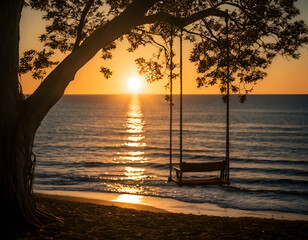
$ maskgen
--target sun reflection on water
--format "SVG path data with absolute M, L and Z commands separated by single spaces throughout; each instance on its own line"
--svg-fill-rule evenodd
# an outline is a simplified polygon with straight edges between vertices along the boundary
M 125 194 L 120 195 L 117 199 L 111 201 L 119 202 L 130 203 L 140 204 L 141 202 L 141 200 L 143 196 L 137 195 Z
M 140 135 L 138 136 L 129 136 L 125 139 L 123 140 L 127 140 L 131 141 L 136 142 L 140 141 L 145 138 L 144 136 Z
M 117 160 L 120 162 L 124 163 L 131 162 L 137 162 L 142 163 L 147 162 L 145 158 L 142 156 L 119 156 Z
M 119 183 L 110 186 L 111 190 L 118 192 L 127 193 L 120 196 L 116 201 L 122 202 L 139 203 L 142 196 L 130 195 L 131 194 L 139 194 L 143 192 L 143 188 L 139 184 L 143 182 L 144 180 L 149 178 L 145 172 L 145 168 L 140 167 L 139 163 L 146 163 L 147 160 L 144 149 L 146 146 L 144 131 L 145 122 L 143 116 L 143 115 L 139 101 L 138 95 L 132 96 L 128 111 L 126 120 L 123 125 L 125 129 L 125 134 L 122 139 L 122 143 L 118 145 L 121 150 L 116 153 L 114 157 L 114 161 L 118 163 L 125 164 L 123 171 L 122 176 L 118 178 Z M 138 163 L 138 167 L 135 167 L 134 163 Z
M 127 167 L 125 167 L 125 177 L 126 175 L 127 179 L 136 180 L 140 180 L 145 178 L 148 176 L 144 175 L 144 173 L 145 169 L 143 168 Z
M 126 146 L 135 147 L 145 147 L 146 145 L 146 143 L 142 142 L 126 142 L 122 145 Z
M 145 136 L 143 135 L 144 131 L 144 127 L 145 123 L 141 109 L 138 95 L 133 95 L 131 99 L 131 103 L 130 103 L 126 121 L 124 125 L 126 134 L 123 138 L 123 143 L 119 146 L 128 147 L 129 151 L 122 152 L 118 152 L 116 156 L 114 157 L 114 161 L 121 162 L 121 163 L 138 162 L 143 163 L 148 161 L 144 156 L 144 151 L 141 150 L 146 147 Z

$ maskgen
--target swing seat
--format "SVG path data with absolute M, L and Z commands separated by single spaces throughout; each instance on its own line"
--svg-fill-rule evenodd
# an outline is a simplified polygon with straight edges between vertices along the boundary
M 226 165 L 226 161 L 215 161 L 215 162 L 193 163 L 189 163 L 183 162 L 181 168 L 173 167 L 176 172 L 176 179 L 171 179 L 180 186 L 185 185 L 218 185 L 229 184 L 229 181 L 224 179 L 224 172 Z M 211 172 L 213 171 L 220 171 L 220 177 L 202 178 L 183 178 L 183 173 L 186 172 Z

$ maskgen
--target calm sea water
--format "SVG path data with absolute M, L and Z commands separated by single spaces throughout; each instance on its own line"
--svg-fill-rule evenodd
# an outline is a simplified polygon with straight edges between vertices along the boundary
M 37 164 L 35 176 L 35 189 L 46 190 L 64 190 L 125 193 L 172 198 L 182 201 L 200 203 L 213 203 L 223 207 L 250 210 L 269 210 L 308 214 L 308 95 L 267 95 L 249 96 L 245 104 L 239 104 L 235 96 L 231 101 L 231 141 L 230 186 L 200 186 L 179 188 L 176 184 L 167 182 L 169 171 L 169 107 L 163 95 L 94 95 L 90 96 L 64 96 L 60 101 L 48 114 L 42 123 L 36 136 L 34 152 L 37 156 Z M 184 102 L 183 160 L 189 162 L 196 162 L 222 160 L 225 154 L 225 107 L 220 96 L 185 95 Z M 173 162 L 179 163 L 179 110 L 178 97 L 175 97 L 174 114 L 174 141 Z M 203 177 L 198 173 L 190 176 Z

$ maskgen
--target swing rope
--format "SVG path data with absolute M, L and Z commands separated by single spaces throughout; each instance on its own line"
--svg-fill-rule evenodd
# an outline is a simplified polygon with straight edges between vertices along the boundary
M 230 53 L 229 38 L 229 34 L 228 17 L 225 18 L 226 26 L 226 32 L 227 50 L 227 97 L 226 102 L 227 106 L 226 119 L 226 166 L 225 181 L 226 179 L 229 183 L 229 149 L 230 145 L 229 141 L 229 131 L 230 127 L 229 112 L 229 108 L 230 82 Z
M 168 181 L 171 182 L 172 180 L 172 113 L 173 97 L 172 93 L 173 89 L 172 90 L 173 85 L 173 81 L 172 83 L 173 77 L 173 39 L 173 25 L 171 26 L 170 41 L 170 87 L 169 85 L 170 91 L 170 97 L 169 101 L 170 107 L 170 130 L 169 128 L 170 134 L 170 148 L 169 146 L 170 151 L 169 156 L 170 154 L 170 162 L 169 166 L 170 170 L 170 173 Z
M 183 116 L 182 112 L 183 108 L 182 100 L 183 96 L 183 68 L 182 70 L 183 64 L 183 50 L 182 52 L 183 45 L 182 41 L 183 35 L 183 28 L 181 28 L 180 37 L 180 167 L 182 170 L 183 155 L 183 146 L 182 142 L 183 138 Z

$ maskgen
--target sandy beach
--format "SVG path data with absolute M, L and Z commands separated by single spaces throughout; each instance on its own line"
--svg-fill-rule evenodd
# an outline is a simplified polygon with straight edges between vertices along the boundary
M 200 215 L 172 213 L 154 207 L 137 204 L 132 204 L 89 199 L 76 197 L 36 194 L 36 198 L 38 207 L 52 213 L 56 216 L 62 219 L 63 223 L 59 222 L 51 222 L 44 225 L 42 229 L 25 229 L 12 239 L 27 239 L 34 240 L 49 239 L 308 239 L 308 221 L 296 221 L 267 219 L 247 217 L 223 217 Z

